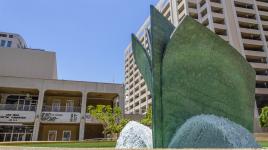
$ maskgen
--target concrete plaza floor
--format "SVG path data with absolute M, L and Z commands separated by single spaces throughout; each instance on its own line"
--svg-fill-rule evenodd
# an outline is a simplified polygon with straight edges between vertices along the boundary
M 116 150 L 112 148 L 64 148 L 48 147 L 23 147 L 7 146 L 0 146 L 0 150 L 53 150 L 51 149 L 56 150 Z M 240 149 L 243 150 L 265 150 L 265 148 L 259 149 Z M 241 150 L 239 149 L 215 149 L 218 150 Z M 156 149 L 159 150 L 177 150 L 175 149 Z M 180 149 L 183 150 L 199 150 L 197 149 Z M 216 150 L 214 149 L 199 149 L 202 150 Z M 140 150 L 150 150 L 148 149 L 137 149 Z M 126 150 L 130 150 L 132 149 L 128 149 Z

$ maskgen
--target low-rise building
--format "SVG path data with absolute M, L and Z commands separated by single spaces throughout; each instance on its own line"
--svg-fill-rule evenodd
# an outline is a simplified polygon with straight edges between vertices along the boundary
M 6 66 L 5 75 L 1 75 L 2 71 L 0 68 L 0 142 L 7 141 L 29 141 L 33 140 L 48 141 L 57 141 L 82 140 L 96 138 L 104 138 L 102 125 L 87 112 L 87 107 L 91 105 L 107 105 L 124 107 L 124 96 L 123 92 L 124 88 L 122 84 L 89 82 L 77 81 L 58 80 L 55 75 L 55 69 L 48 69 L 44 76 L 42 73 L 35 77 L 39 70 L 42 70 L 42 66 L 35 65 L 36 59 L 34 53 L 51 53 L 51 52 L 35 50 L 24 47 L 14 48 L 0 47 L 0 57 L 7 53 L 10 54 L 5 56 L 7 60 L 12 58 L 14 55 L 13 51 L 18 51 L 28 57 L 28 61 L 10 61 L 11 67 Z M 40 63 L 45 68 L 53 68 L 54 64 L 49 60 L 47 60 L 48 65 L 44 62 Z M 20 65 L 24 67 L 19 69 L 16 73 L 16 65 Z M 44 58 L 39 55 L 41 60 L 49 56 L 43 54 Z M 8 75 L 7 72 L 14 72 Z M 30 71 L 26 71 L 28 67 Z M 32 62 L 33 64 L 27 63 Z

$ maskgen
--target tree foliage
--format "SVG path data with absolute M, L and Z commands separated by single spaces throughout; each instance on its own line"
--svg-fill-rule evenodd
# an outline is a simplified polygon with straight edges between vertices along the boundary
M 141 121 L 140 120 L 141 124 L 151 127 L 152 125 L 152 108 L 150 105 L 149 107 L 146 114 L 142 120 Z
M 268 107 L 266 106 L 267 107 L 263 107 L 261 112 L 259 120 L 260 122 L 261 127 L 268 127 Z
M 120 107 L 115 107 L 113 108 L 109 105 L 102 105 L 92 106 L 92 105 L 88 107 L 88 111 L 92 117 L 96 118 L 103 126 L 104 129 L 103 134 L 105 135 L 109 134 L 114 135 L 120 133 L 123 128 L 129 121 L 129 120 L 123 118 L 123 115 Z

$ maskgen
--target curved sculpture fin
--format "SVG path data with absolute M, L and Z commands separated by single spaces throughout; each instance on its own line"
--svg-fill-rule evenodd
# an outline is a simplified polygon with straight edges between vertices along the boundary
M 175 28 L 154 6 L 151 6 L 151 36 L 152 58 L 152 70 L 153 74 L 152 79 L 153 79 L 152 92 L 151 90 L 153 101 L 153 134 L 154 134 L 153 139 L 154 147 L 160 148 L 163 147 L 163 127 L 162 107 L 162 103 L 161 78 L 162 58 L 167 44 L 170 39 L 170 37 Z
M 135 61 L 137 66 L 138 66 L 139 70 L 140 71 L 142 75 L 145 80 L 147 86 L 150 91 L 151 91 L 152 87 L 152 78 L 151 65 L 150 58 L 146 50 L 142 45 L 134 34 L 132 34 L 132 48 Z
M 255 72 L 248 62 L 243 58 L 241 54 L 220 37 L 190 17 L 185 17 L 171 38 L 167 46 L 162 66 L 162 97 L 163 119 L 164 147 L 167 147 L 177 127 L 183 124 L 187 119 L 200 114 L 212 114 L 227 118 L 245 127 L 251 132 L 253 128 L 253 106 L 255 99 Z

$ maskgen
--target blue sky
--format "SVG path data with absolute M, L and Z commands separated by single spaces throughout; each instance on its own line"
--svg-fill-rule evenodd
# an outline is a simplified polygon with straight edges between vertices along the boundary
M 58 78 L 68 80 L 90 81 L 103 82 L 111 82 L 122 83 L 124 79 L 124 50 L 130 41 L 130 34 L 137 31 L 149 14 L 149 4 L 156 4 L 157 0 L 0 0 L 0 16 L 1 20 L 0 27 L 0 31 L 17 33 L 23 36 L 29 47 L 43 49 L 50 51 L 55 51 L 57 54 Z

